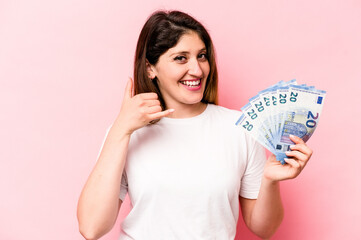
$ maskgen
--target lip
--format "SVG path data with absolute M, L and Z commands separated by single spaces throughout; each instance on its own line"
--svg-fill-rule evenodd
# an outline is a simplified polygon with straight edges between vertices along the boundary
M 198 79 L 184 80 L 180 80 L 183 81 L 195 81 L 200 80 L 200 82 L 199 86 L 195 87 L 190 87 L 181 83 L 180 84 L 185 88 L 190 91 L 197 91 L 201 89 L 203 80 L 201 79 L 203 78 L 196 78 Z

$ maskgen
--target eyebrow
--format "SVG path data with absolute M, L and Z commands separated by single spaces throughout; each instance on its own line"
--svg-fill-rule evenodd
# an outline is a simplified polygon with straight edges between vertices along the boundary
M 189 54 L 189 52 L 187 51 L 179 51 L 181 52 L 177 52 L 170 55 L 170 57 L 177 54 Z M 205 46 L 204 48 L 200 49 L 199 52 L 206 51 L 207 50 Z

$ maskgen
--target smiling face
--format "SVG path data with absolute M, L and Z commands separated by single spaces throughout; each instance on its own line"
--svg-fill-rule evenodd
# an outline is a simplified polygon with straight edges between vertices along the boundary
M 178 109 L 183 107 L 187 107 L 201 105 L 201 101 L 203 97 L 205 87 L 210 68 L 207 56 L 206 46 L 197 33 L 190 31 L 183 35 L 175 46 L 169 49 L 163 54 L 160 57 L 156 65 L 148 65 L 148 74 L 150 78 L 157 77 L 157 82 L 161 93 L 168 108 Z

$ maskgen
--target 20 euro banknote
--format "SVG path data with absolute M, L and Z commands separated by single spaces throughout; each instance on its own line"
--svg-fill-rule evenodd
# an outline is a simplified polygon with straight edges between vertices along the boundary
M 266 89 L 261 91 L 248 102 L 245 106 L 241 108 L 242 114 L 236 123 L 240 127 L 247 132 L 261 144 L 270 151 L 276 155 L 277 160 L 284 164 L 285 153 L 293 143 L 289 138 L 290 134 L 301 137 L 305 142 L 310 138 L 317 126 L 322 109 L 326 92 L 322 90 L 317 90 L 312 86 L 308 86 L 304 84 L 298 85 L 295 79 L 286 82 L 282 81 Z

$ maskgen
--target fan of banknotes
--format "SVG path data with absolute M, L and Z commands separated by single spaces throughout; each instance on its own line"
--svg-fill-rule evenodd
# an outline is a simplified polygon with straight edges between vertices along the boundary
M 317 127 L 324 102 L 326 92 L 304 84 L 298 85 L 295 79 L 286 82 L 281 81 L 260 92 L 250 100 L 245 106 L 241 108 L 242 114 L 236 123 L 240 127 L 247 132 L 257 141 L 275 155 L 278 161 L 285 165 L 284 158 L 287 157 L 285 152 L 290 150 L 290 145 L 294 144 L 289 137 L 290 134 L 295 135 L 301 138 L 306 142 L 311 136 Z

